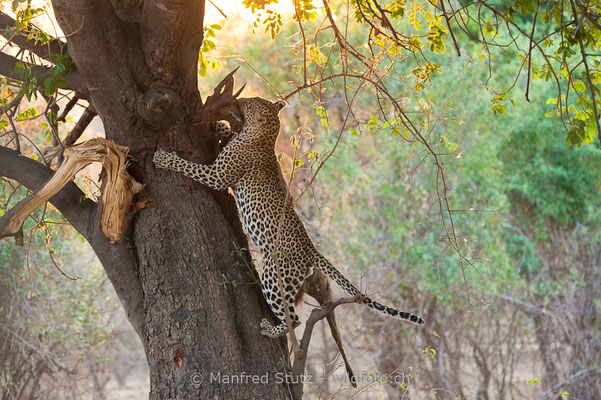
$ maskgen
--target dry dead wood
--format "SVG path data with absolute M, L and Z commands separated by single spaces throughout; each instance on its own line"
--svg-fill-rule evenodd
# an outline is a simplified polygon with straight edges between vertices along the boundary
M 129 164 L 128 155 L 130 149 L 103 138 L 95 138 L 85 142 L 65 148 L 63 162 L 47 183 L 21 201 L 0 219 L 0 238 L 13 235 L 18 244 L 22 244 L 23 240 L 22 226 L 24 222 L 32 212 L 55 195 L 68 183 L 73 180 L 77 172 L 93 162 L 98 162 L 102 164 L 105 180 L 102 186 L 102 193 L 101 197 L 102 211 L 99 230 L 113 243 L 120 239 L 125 216 L 129 209 L 134 195 L 140 191 L 144 186 L 131 177 L 126 170 Z

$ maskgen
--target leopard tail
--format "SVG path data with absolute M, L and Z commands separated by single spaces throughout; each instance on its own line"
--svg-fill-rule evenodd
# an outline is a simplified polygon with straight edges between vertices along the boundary
M 420 317 L 408 312 L 398 310 L 381 304 L 375 301 L 363 294 L 346 278 L 324 257 L 319 254 L 316 257 L 315 266 L 326 275 L 352 296 L 361 296 L 361 302 L 374 309 L 392 317 L 410 322 L 418 325 L 422 325 L 426 322 Z

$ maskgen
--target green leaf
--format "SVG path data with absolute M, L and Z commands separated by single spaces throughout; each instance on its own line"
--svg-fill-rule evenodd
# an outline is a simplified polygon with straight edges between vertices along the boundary
M 36 109 L 34 108 L 30 108 L 17 115 L 16 120 L 20 122 L 28 119 L 36 117 L 38 114 Z
M 575 80 L 572 82 L 572 86 L 574 90 L 578 92 L 582 92 L 586 91 L 586 85 L 580 80 Z

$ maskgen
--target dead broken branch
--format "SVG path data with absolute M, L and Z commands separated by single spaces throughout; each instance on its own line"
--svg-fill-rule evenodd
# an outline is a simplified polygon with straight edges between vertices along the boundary
M 102 211 L 99 230 L 112 242 L 120 241 L 124 218 L 131 205 L 133 196 L 141 190 L 144 186 L 133 179 L 126 170 L 129 163 L 128 158 L 129 148 L 118 145 L 111 141 L 101 138 L 95 138 L 88 141 L 68 147 L 64 150 L 64 161 L 47 183 L 35 192 L 20 202 L 0 219 L 0 238 L 14 236 L 18 244 L 22 244 L 22 227 L 24 222 L 33 211 L 56 194 L 75 177 L 76 173 L 93 162 L 101 162 L 105 176 L 101 197 Z

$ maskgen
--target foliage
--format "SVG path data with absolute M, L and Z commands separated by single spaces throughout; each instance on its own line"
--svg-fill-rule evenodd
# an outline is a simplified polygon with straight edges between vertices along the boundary
M 204 34 L 203 43 L 200 51 L 199 64 L 199 74 L 203 77 L 205 77 L 207 73 L 209 67 L 214 71 L 222 66 L 219 61 L 209 58 L 206 54 L 216 49 L 216 46 L 213 39 L 216 35 L 216 31 L 222 30 L 220 24 L 212 24 L 204 27 Z
M 543 229 L 552 221 L 572 227 L 577 223 L 586 224 L 597 216 L 598 194 L 601 187 L 601 180 L 594 167 L 601 161 L 601 153 L 598 148 L 586 147 L 579 151 L 565 147 L 565 142 L 560 139 L 561 132 L 546 119 L 525 121 L 522 126 L 514 128 L 506 140 L 502 156 L 505 161 L 504 170 L 508 193 L 512 198 L 517 213 L 527 219 L 535 215 L 536 219 L 535 223 Z
M 583 3 L 579 0 L 542 2 L 531 0 L 517 0 L 509 3 L 492 1 L 459 2 L 456 9 L 446 10 L 444 2 L 413 2 L 409 4 L 404 0 L 385 2 L 352 0 L 350 6 L 355 22 L 369 29 L 369 34 L 355 43 L 357 48 L 369 49 L 371 56 L 382 50 L 395 58 L 406 52 L 412 54 L 416 65 L 412 72 L 417 79 L 415 89 L 421 91 L 431 75 L 437 73 L 441 67 L 430 62 L 424 50 L 428 49 L 434 54 L 446 52 L 450 40 L 458 53 L 471 42 L 477 43 L 492 62 L 492 48 L 515 47 L 513 57 L 522 59 L 514 71 L 517 79 L 526 70 L 526 97 L 529 97 L 531 79 L 551 80 L 556 86 L 557 94 L 549 100 L 556 106 L 548 115 L 558 115 L 567 130 L 567 144 L 580 146 L 591 142 L 601 129 L 599 125 L 601 62 L 595 55 L 601 50 L 601 27 L 598 21 L 598 2 Z M 245 0 L 243 4 L 254 12 L 264 12 L 267 17 L 257 14 L 257 20 L 266 24 L 272 38 L 281 30 L 281 18 L 272 16 L 278 12 L 270 8 L 276 1 Z M 295 1 L 295 17 L 303 21 L 316 21 L 318 13 L 312 1 Z M 513 85 L 493 98 L 493 112 L 503 114 L 505 107 L 501 102 Z M 342 8 L 337 1 L 323 1 L 331 11 Z M 496 60 L 500 66 L 504 60 Z

